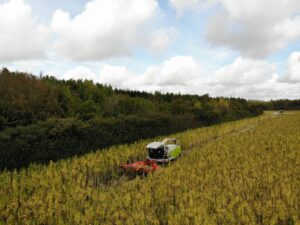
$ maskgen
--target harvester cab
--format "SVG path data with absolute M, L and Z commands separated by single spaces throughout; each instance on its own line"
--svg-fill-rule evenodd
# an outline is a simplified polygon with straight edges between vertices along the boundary
M 175 138 L 167 138 L 169 139 L 165 139 L 161 142 L 153 142 L 147 145 L 146 148 L 148 152 L 148 154 L 147 159 L 155 162 L 164 163 L 168 162 L 175 159 L 180 156 L 181 152 L 181 146 L 177 144 L 177 142 Z
M 159 163 L 166 163 L 173 160 L 177 159 L 181 154 L 181 147 L 177 142 L 175 138 L 169 138 L 159 142 L 155 142 L 149 143 L 146 147 L 148 153 L 147 160 L 145 161 L 141 161 L 128 164 L 124 164 L 120 166 L 120 168 L 127 172 L 132 172 L 146 174 L 152 172 L 153 172 L 159 168 L 160 167 L 156 164 Z

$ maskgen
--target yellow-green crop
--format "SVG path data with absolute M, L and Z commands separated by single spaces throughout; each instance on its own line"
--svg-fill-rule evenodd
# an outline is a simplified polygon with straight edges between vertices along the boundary
M 180 140 L 183 148 L 183 154 L 180 159 L 146 177 L 137 177 L 133 179 L 122 175 L 118 166 L 126 161 L 143 160 L 146 155 L 145 146 L 150 140 L 141 141 L 131 145 L 122 145 L 113 147 L 105 151 L 101 150 L 81 157 L 64 160 L 44 166 L 32 164 L 29 168 L 11 172 L 7 171 L 0 172 L 0 224 L 128 224 L 132 225 L 155 224 L 185 225 L 190 224 L 300 224 L 300 112 L 293 113 L 274 116 L 266 115 L 256 118 L 242 120 L 205 128 L 191 130 L 173 135 Z

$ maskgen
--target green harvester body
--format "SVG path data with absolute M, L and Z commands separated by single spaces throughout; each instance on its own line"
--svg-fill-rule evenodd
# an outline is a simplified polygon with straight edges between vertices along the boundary
M 155 142 L 149 143 L 146 147 L 148 154 L 147 159 L 156 162 L 161 163 L 165 163 L 176 159 L 180 156 L 182 152 L 181 147 L 177 142 L 175 138 L 168 138 L 166 139 L 165 139 L 161 142 Z

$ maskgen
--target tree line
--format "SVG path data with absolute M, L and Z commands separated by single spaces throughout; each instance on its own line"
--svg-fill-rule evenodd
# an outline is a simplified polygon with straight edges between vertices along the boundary
M 270 103 L 251 101 L 239 98 L 211 97 L 207 94 L 201 96 L 195 95 L 187 95 L 168 93 L 164 94 L 159 92 L 151 93 L 136 91 L 115 89 L 110 86 L 101 84 L 88 80 L 59 80 L 51 76 L 35 76 L 31 74 L 19 72 L 11 72 L 5 68 L 0 71 L 0 169 L 7 168 L 20 168 L 34 162 L 43 163 L 82 154 L 116 144 L 131 143 L 138 140 L 176 132 L 192 128 L 206 126 L 214 124 L 262 114 L 263 109 L 269 109 L 276 105 L 274 102 Z

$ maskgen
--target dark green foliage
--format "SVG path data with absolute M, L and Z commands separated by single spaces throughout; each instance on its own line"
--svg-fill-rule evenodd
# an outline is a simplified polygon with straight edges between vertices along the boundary
M 266 109 L 273 110 L 299 110 L 300 108 L 300 99 L 296 100 L 291 100 L 283 99 L 281 100 L 271 100 L 271 101 L 264 104 Z
M 145 138 L 153 137 L 199 126 L 201 124 L 189 116 L 170 117 L 170 116 L 159 115 L 159 116 L 148 118 L 143 118 L 135 116 L 128 116 L 119 118 L 105 119 L 94 119 L 87 121 L 83 121 L 75 118 L 61 119 L 50 119 L 45 122 L 40 122 L 36 124 L 23 127 L 10 128 L 0 133 L 0 169 L 7 168 L 18 168 L 29 165 L 31 162 L 44 163 L 53 160 L 70 157 L 74 155 L 80 155 L 100 148 L 104 148 L 112 145 L 124 143 L 132 143 L 137 140 Z
M 56 87 L 50 87 L 44 82 L 33 75 L 22 73 L 11 73 L 4 69 L 0 74 L 0 113 L 1 121 L 5 120 L 6 126 L 12 126 L 25 125 L 42 120 L 45 120 L 50 117 L 60 117 L 63 113 L 58 100 L 58 91 Z
M 261 114 L 263 106 L 260 102 L 249 102 L 243 99 L 227 98 L 212 98 L 207 95 L 200 96 L 192 95 L 151 93 L 123 90 L 115 90 L 110 87 L 99 84 L 95 84 L 91 81 L 58 80 L 52 77 L 37 77 L 26 73 L 10 72 L 4 68 L 0 73 L 0 169 L 7 168 L 18 168 L 26 166 L 32 162 L 38 162 L 42 163 L 76 155 L 81 155 L 87 152 L 121 143 L 130 143 L 140 139 L 152 137 L 184 130 L 190 128 L 204 126 Z

